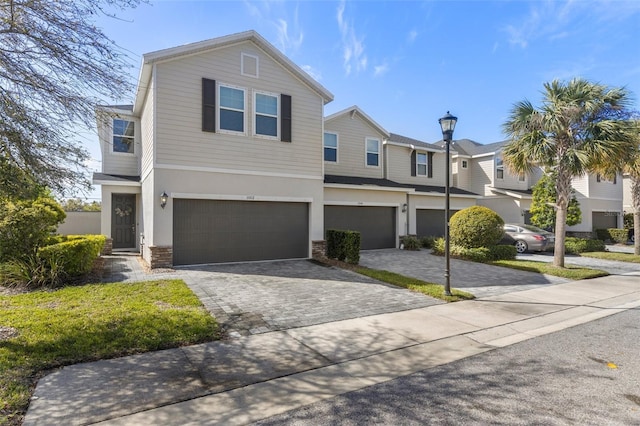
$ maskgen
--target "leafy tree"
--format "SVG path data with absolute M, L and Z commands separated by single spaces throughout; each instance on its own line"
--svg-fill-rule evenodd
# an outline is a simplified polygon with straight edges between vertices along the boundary
M 504 147 L 503 156 L 505 164 L 516 173 L 529 172 L 535 165 L 553 169 L 557 175 L 556 185 L 556 206 L 554 266 L 564 267 L 565 237 L 568 207 L 571 196 L 571 178 L 590 173 L 609 173 L 613 170 L 621 170 L 626 156 L 634 150 L 636 138 L 628 121 L 620 116 L 620 111 L 625 111 L 630 102 L 629 93 L 623 88 L 612 88 L 578 78 L 566 82 L 554 81 L 544 84 L 542 107 L 538 109 L 527 100 L 516 103 L 502 128 L 512 141 Z
M 18 170 L 38 184 L 62 193 L 69 188 L 88 188 L 89 183 L 85 177 L 87 153 L 73 137 L 80 123 L 93 128 L 95 106 L 103 99 L 116 100 L 131 92 L 132 85 L 128 78 L 126 54 L 93 23 L 98 14 L 109 14 L 104 7 L 120 9 L 137 6 L 141 0 L 0 0 L 0 178 L 14 187 L 19 185 L 19 180 L 12 180 L 13 174 L 4 173 L 7 167 Z
M 553 170 L 544 174 L 538 182 L 533 187 L 533 193 L 532 202 L 530 210 L 532 223 L 537 226 L 544 229 L 555 229 L 556 211 L 555 213 L 556 197 L 555 183 L 558 178 Z M 571 196 L 567 210 L 567 218 L 566 225 L 571 226 L 581 223 L 581 212 L 579 204 L 574 194 L 574 190 L 571 188 Z
M 33 200 L 5 201 L 0 204 L 0 262 L 8 260 L 23 260 L 35 258 L 38 248 L 46 245 L 48 238 L 55 233 L 57 225 L 65 219 L 66 215 L 58 203 L 51 197 L 44 196 Z
M 101 203 L 97 201 L 90 202 L 86 202 L 79 198 L 74 198 L 70 199 L 62 200 L 61 205 L 63 210 L 67 212 L 71 211 L 75 211 L 96 212 L 101 211 Z

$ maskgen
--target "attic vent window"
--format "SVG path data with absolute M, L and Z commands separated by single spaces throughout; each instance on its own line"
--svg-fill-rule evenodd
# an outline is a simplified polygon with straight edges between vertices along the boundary
M 241 75 L 248 76 L 258 78 L 258 74 L 259 58 L 256 56 L 244 53 L 241 53 Z

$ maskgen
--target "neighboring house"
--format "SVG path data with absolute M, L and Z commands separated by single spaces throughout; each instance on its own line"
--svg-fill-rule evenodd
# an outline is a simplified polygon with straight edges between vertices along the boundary
M 325 229 L 351 229 L 361 232 L 362 249 L 387 248 L 397 247 L 402 235 L 444 235 L 445 157 L 444 151 L 437 146 L 388 132 L 358 107 L 353 106 L 325 118 L 324 132 L 325 188 L 324 194 L 325 212 Z M 451 192 L 451 213 L 474 204 L 478 195 L 452 187 Z
M 333 95 L 254 31 L 242 33 L 144 54 L 134 106 L 105 107 L 98 112 L 98 125 L 103 156 L 102 171 L 94 175 L 94 183 L 102 185 L 102 232 L 112 240 L 114 249 L 140 250 L 145 260 L 153 267 L 188 264 L 310 257 L 312 242 L 324 240 L 323 153 L 322 148 L 324 105 L 333 99 Z M 167 194 L 166 205 L 162 205 L 162 194 Z
M 507 223 L 530 223 L 530 210 L 532 198 L 532 188 L 542 175 L 542 169 L 536 168 L 531 174 L 512 174 L 502 161 L 501 150 L 509 141 L 503 141 L 485 145 L 466 139 L 453 141 L 453 157 L 454 186 L 482 195 L 477 204 L 486 206 L 497 212 Z M 622 223 L 622 202 L 623 196 L 621 180 L 619 177 L 610 182 L 597 175 L 586 175 L 572 179 L 572 185 L 582 213 L 582 223 L 567 228 L 567 232 L 582 233 L 590 233 L 595 229 L 620 227 Z M 437 146 L 443 146 L 440 141 Z

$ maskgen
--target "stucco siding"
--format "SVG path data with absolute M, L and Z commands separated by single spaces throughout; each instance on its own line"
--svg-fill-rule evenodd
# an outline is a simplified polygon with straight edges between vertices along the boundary
M 616 182 L 614 185 L 613 181 L 605 180 L 603 177 L 598 183 L 596 175 L 589 175 L 589 198 L 611 199 L 622 200 L 623 198 L 623 184 L 621 176 L 616 176 Z
M 445 198 L 444 194 L 436 196 L 429 194 L 411 193 L 408 198 L 408 209 L 407 226 L 409 234 L 414 235 L 417 233 L 417 214 L 416 210 L 421 209 L 442 210 L 442 214 L 444 218 Z M 458 211 L 476 204 L 476 199 L 471 197 L 459 197 L 453 194 L 450 197 L 450 211 Z
M 348 113 L 325 122 L 324 127 L 324 131 L 338 134 L 338 162 L 325 162 L 325 174 L 335 175 L 369 177 L 372 178 L 384 178 L 384 173 L 383 142 L 385 137 L 361 118 L 357 112 L 353 120 Z M 379 167 L 370 167 L 366 166 L 366 151 L 365 142 L 367 137 L 378 139 L 380 143 L 379 146 Z
M 495 212 L 507 223 L 524 224 L 524 211 L 529 209 L 523 209 L 519 201 L 510 197 L 491 197 L 478 200 L 478 204 L 487 207 Z
M 583 232 L 589 232 L 593 231 L 592 212 L 603 212 L 609 215 L 617 216 L 618 226 L 622 225 L 621 219 L 622 209 L 622 200 L 617 201 L 589 198 L 578 198 L 582 215 L 582 223 L 567 228 L 568 231 Z
M 633 205 L 633 201 L 631 188 L 632 186 L 631 178 L 629 176 L 625 176 L 623 180 L 623 205 L 625 212 L 634 212 Z
M 203 168 L 255 171 L 313 176 L 322 176 L 322 135 L 323 101 L 317 93 L 285 70 L 251 42 L 245 42 L 217 50 L 157 64 L 155 68 L 156 76 L 156 160 L 158 164 Z M 202 132 L 202 78 L 245 89 L 245 135 Z M 276 94 L 286 94 L 292 96 L 292 143 L 253 135 L 254 129 L 253 120 L 254 106 L 253 98 L 255 90 Z M 259 78 L 241 75 L 241 53 L 251 54 L 259 58 Z

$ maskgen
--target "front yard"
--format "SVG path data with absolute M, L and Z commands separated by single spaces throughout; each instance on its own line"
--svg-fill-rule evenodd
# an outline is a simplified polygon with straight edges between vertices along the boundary
M 199 343 L 218 339 L 218 324 L 182 280 L 160 280 L 135 283 L 95 284 L 64 288 L 54 291 L 38 291 L 21 294 L 0 296 L 0 424 L 19 424 L 26 410 L 37 380 L 48 370 L 62 366 Z

